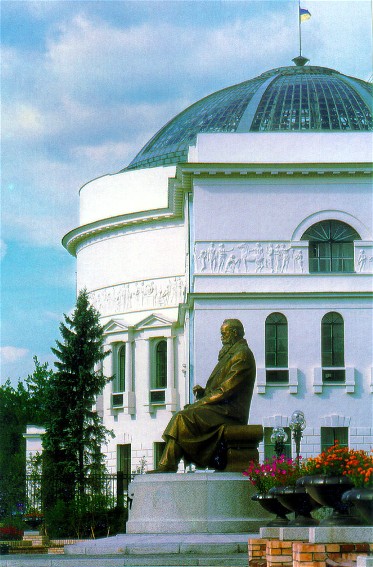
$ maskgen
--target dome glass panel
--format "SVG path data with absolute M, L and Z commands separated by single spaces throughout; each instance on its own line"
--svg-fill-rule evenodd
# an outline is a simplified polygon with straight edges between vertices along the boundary
M 165 125 L 144 147 L 125 170 L 176 164 L 187 161 L 189 147 L 195 144 L 198 133 L 262 132 L 299 131 L 365 131 L 372 130 L 372 85 L 361 80 L 349 77 L 327 68 L 310 66 L 298 67 L 284 67 L 265 72 L 261 76 L 216 92 L 197 102 L 182 112 Z
M 372 117 L 368 107 L 352 87 L 344 82 L 340 77 L 318 73 L 281 76 L 271 83 L 262 97 L 250 131 L 305 130 L 369 130 L 372 125 Z

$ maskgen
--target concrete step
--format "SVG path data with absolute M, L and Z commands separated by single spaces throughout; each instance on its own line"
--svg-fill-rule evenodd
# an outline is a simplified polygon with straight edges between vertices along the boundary
M 52 557 L 44 555 L 34 556 L 15 556 L 11 557 L 7 556 L 1 558 L 1 567 L 171 567 L 175 566 L 180 567 L 247 567 L 248 563 L 248 558 L 246 553 L 237 553 L 235 554 L 202 555 L 188 554 L 154 555 L 147 555 L 125 556 L 124 555 L 86 556 L 79 555 L 59 556 Z
M 223 567 L 248 567 L 248 553 L 232 553 L 230 554 L 206 555 L 184 554 L 176 554 L 159 556 L 151 555 L 144 555 L 125 557 L 124 562 L 124 567 L 170 567 L 174 566 L 179 567 L 195 567 L 199 566 L 210 567 L 216 566 Z
M 207 556 L 241 554 L 247 554 L 248 546 L 248 540 L 258 536 L 258 534 L 233 534 L 194 533 L 169 534 L 160 533 L 156 534 L 121 534 L 111 537 L 76 543 L 72 545 L 65 546 L 65 554 L 99 555 L 103 556 L 116 553 L 133 556 L 139 555 L 146 556 L 186 555 Z

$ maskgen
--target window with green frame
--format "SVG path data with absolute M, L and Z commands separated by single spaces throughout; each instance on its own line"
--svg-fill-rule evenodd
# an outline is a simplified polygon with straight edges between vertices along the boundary
M 322 318 L 321 329 L 322 370 L 322 376 L 323 382 L 345 382 L 344 339 L 344 322 L 342 317 L 339 313 L 333 312 L 329 312 Z
M 339 445 L 343 447 L 348 447 L 348 427 L 321 427 L 321 451 L 326 451 L 330 447 L 331 447 L 338 441 Z
M 288 362 L 288 326 L 286 317 L 280 313 L 272 313 L 267 318 L 265 324 L 265 351 L 266 373 L 266 381 L 271 382 L 286 383 L 289 381 Z
M 123 486 L 124 490 L 127 490 L 129 482 L 131 481 L 131 444 L 117 444 L 117 471 L 123 474 Z
M 272 459 L 272 457 L 276 455 L 275 450 L 274 442 L 271 441 L 271 436 L 273 431 L 273 427 L 264 427 L 264 458 Z M 286 457 L 291 458 L 291 431 L 289 427 L 283 427 L 284 431 L 286 432 L 288 437 L 286 443 L 285 441 L 285 446 L 284 453 Z
M 156 342 L 154 346 L 154 358 L 152 366 L 150 401 L 153 403 L 161 403 L 165 401 L 165 390 L 167 387 L 167 341 L 163 339 Z
M 165 442 L 154 442 L 153 448 L 154 452 L 154 469 L 158 468 L 159 462 L 165 448 L 166 444 Z
M 301 239 L 309 241 L 309 270 L 311 273 L 346 272 L 354 272 L 354 241 L 361 239 L 358 233 L 350 226 L 343 222 L 335 220 L 325 220 L 311 226 L 303 235 Z
M 115 392 L 125 392 L 125 376 L 126 354 L 126 345 L 124 344 L 118 349 L 117 362 L 117 370 L 115 384 Z
M 113 350 L 113 354 L 116 358 L 115 365 L 115 373 L 114 378 L 112 384 L 112 406 L 118 408 L 123 406 L 123 394 L 125 391 L 125 377 L 126 355 L 126 346 L 127 345 L 123 344 L 117 348 Z

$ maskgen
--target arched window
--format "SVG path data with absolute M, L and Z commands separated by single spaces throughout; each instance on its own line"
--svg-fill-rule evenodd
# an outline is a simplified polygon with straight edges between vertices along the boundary
M 152 368 L 151 377 L 151 382 L 150 399 L 151 403 L 163 403 L 165 400 L 165 390 L 167 387 L 167 341 L 163 339 L 154 343 L 153 350 Z
M 157 343 L 156 348 L 156 361 L 155 378 L 155 382 L 154 386 L 157 388 L 167 388 L 167 345 L 166 340 L 162 340 Z
M 311 226 L 303 235 L 301 239 L 309 241 L 309 271 L 312 273 L 318 272 L 322 273 L 333 272 L 354 272 L 354 240 L 361 240 L 359 234 L 350 226 L 343 222 L 335 220 L 325 220 Z
M 118 408 L 123 407 L 123 403 L 124 399 L 123 393 L 125 392 L 125 377 L 126 355 L 126 346 L 127 345 L 123 344 L 113 349 L 113 356 L 115 357 L 114 364 L 115 371 L 113 380 L 112 385 L 112 406 Z
M 265 349 L 266 371 L 266 382 L 288 382 L 289 378 L 288 367 L 288 326 L 286 317 L 280 313 L 273 313 L 267 317 L 265 325 Z
M 325 314 L 322 320 L 321 327 L 322 372 L 324 382 L 345 382 L 344 355 L 344 322 L 342 316 L 335 312 Z
M 119 350 L 118 355 L 118 369 L 117 382 L 118 392 L 124 392 L 125 390 L 125 375 L 126 353 L 126 349 L 125 345 L 122 345 Z

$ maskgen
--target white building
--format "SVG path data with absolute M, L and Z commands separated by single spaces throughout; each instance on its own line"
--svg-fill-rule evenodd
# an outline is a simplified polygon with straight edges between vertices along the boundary
M 66 235 L 63 244 L 77 259 L 78 289 L 86 288 L 95 307 L 100 311 L 110 354 L 104 362 L 104 373 L 116 376 L 96 403 L 107 427 L 116 433 L 107 449 L 110 470 L 134 471 L 144 457 L 149 468 L 155 467 L 162 448 L 162 433 L 172 414 L 190 401 L 193 384 L 204 384 L 216 362 L 220 341 L 219 327 L 225 318 L 240 318 L 257 362 L 257 378 L 249 422 L 265 426 L 265 442 L 260 446 L 262 456 L 270 453 L 270 432 L 275 424 L 287 427 L 293 410 L 303 410 L 307 423 L 302 444 L 302 456 L 316 454 L 336 439 L 355 448 L 369 449 L 372 444 L 372 298 L 373 242 L 371 167 L 372 144 L 371 85 L 329 69 L 311 66 L 291 66 L 268 71 L 259 77 L 212 94 L 186 109 L 156 134 L 125 170 L 90 181 L 80 190 L 80 226 Z

